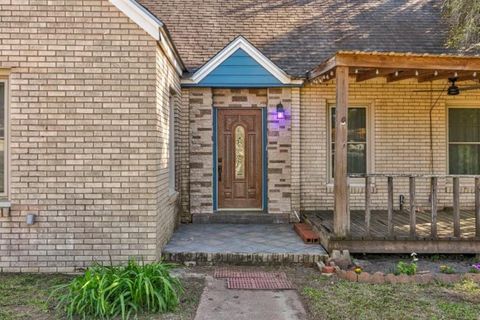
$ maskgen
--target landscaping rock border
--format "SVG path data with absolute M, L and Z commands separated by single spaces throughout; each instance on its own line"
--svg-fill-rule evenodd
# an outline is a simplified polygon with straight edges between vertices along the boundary
M 448 274 L 436 273 L 418 274 L 411 276 L 405 275 L 385 274 L 381 272 L 376 272 L 372 274 L 367 272 L 363 272 L 358 275 L 352 270 L 343 270 L 337 267 L 336 272 L 337 277 L 341 279 L 353 282 L 376 284 L 391 283 L 391 284 L 408 283 L 426 284 L 434 281 L 444 283 L 455 283 L 465 279 L 471 280 L 480 284 L 480 274 L 471 273 L 461 274 Z

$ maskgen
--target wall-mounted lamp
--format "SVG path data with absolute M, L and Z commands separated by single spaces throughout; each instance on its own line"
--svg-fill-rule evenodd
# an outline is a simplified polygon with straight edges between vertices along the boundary
M 277 119 L 285 119 L 285 111 L 283 106 L 282 103 L 278 103 L 280 104 L 277 104 L 276 109 L 277 107 Z

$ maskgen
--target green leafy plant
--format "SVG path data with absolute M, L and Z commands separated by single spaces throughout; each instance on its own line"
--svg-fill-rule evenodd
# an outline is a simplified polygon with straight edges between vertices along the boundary
M 441 265 L 440 268 L 440 272 L 446 274 L 454 274 L 456 272 L 454 268 L 450 266 L 446 265 Z
M 78 315 L 84 319 L 98 318 L 107 319 L 118 317 L 128 319 L 139 312 L 166 312 L 174 310 L 179 305 L 179 296 L 183 291 L 180 281 L 169 274 L 173 265 L 162 263 L 138 263 L 135 259 L 131 259 L 126 266 L 104 266 L 96 264 L 86 270 L 84 274 L 75 278 L 68 284 L 56 287 L 52 295 L 59 295 L 58 307 L 65 311 L 69 320 Z
M 415 262 L 409 263 L 403 262 L 405 261 L 400 261 L 396 266 L 396 270 L 395 274 L 415 275 L 417 271 L 417 265 Z

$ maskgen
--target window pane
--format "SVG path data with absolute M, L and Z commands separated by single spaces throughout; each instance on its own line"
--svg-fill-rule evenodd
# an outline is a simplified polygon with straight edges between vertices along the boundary
M 239 125 L 235 129 L 235 179 L 245 179 L 245 128 Z
M 366 142 L 366 108 L 349 108 L 348 117 L 348 142 Z
M 450 174 L 480 174 L 480 145 L 471 145 L 451 144 L 449 147 L 449 166 Z
M 5 178 L 5 165 L 4 161 L 5 157 L 5 125 L 4 112 L 6 105 L 6 100 L 5 83 L 0 82 L 0 193 L 5 192 L 4 188 L 5 182 L 4 184 Z
M 366 142 L 366 108 L 349 108 L 348 113 L 348 142 Z M 335 140 L 335 108 L 332 108 L 331 129 L 332 127 L 332 142 L 336 141 Z
M 347 159 L 347 170 L 349 174 L 364 174 L 367 170 L 367 146 L 366 141 L 367 141 L 366 118 L 366 108 L 349 108 L 348 113 L 348 136 Z M 332 162 L 332 177 L 335 165 L 335 160 L 334 156 L 335 152 L 335 108 L 332 108 L 331 116 L 332 138 L 331 152 Z
M 449 109 L 449 142 L 480 142 L 480 109 L 469 108 L 461 109 L 457 108 Z
M 366 144 L 362 143 L 348 143 L 347 164 L 347 170 L 349 174 L 361 174 L 366 173 Z

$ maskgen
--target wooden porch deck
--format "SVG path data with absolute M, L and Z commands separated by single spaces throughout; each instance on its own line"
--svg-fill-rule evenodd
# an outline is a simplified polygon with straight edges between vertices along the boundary
M 371 211 L 370 236 L 366 234 L 365 211 L 352 211 L 350 235 L 344 238 L 335 237 L 333 233 L 333 211 L 304 212 L 302 217 L 320 233 L 321 243 L 329 252 L 336 249 L 347 249 L 351 252 L 360 253 L 451 253 L 476 254 L 480 253 L 480 239 L 475 238 L 475 212 L 471 210 L 460 210 L 460 228 L 461 234 L 459 238 L 454 237 L 454 219 L 452 210 L 445 210 L 437 212 L 437 238 L 431 238 L 431 212 L 416 212 L 416 239 L 410 239 L 410 215 L 408 211 L 394 211 L 393 216 L 394 236 L 389 236 L 388 227 L 388 211 Z

